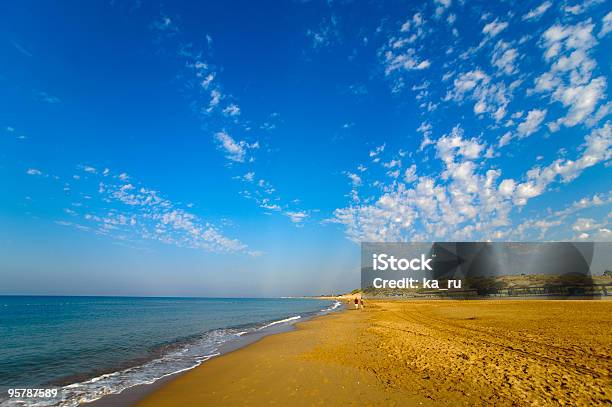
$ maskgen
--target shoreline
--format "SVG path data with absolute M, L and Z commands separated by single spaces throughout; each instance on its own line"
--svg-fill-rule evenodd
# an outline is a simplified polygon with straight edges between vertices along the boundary
M 141 407 L 160 407 L 178 405 L 380 405 L 470 405 L 596 404 L 609 402 L 612 398 L 609 380 L 611 369 L 609 358 L 612 348 L 612 303 L 605 301 L 566 300 L 536 301 L 483 300 L 479 301 L 370 301 L 362 311 L 350 309 L 295 324 L 295 329 L 278 335 L 269 335 L 247 346 L 215 358 L 161 385 L 134 405 Z
M 335 300 L 341 303 L 338 308 L 320 310 L 318 314 L 308 315 L 304 317 L 300 316 L 299 322 L 287 324 L 281 324 L 274 322 L 260 331 L 250 332 L 232 341 L 221 344 L 217 352 L 218 354 L 207 359 L 189 369 L 173 373 L 158 379 L 151 383 L 143 383 L 125 389 L 118 393 L 109 394 L 92 401 L 79 403 L 79 406 L 88 407 L 112 407 L 131 406 L 153 393 L 168 383 L 198 368 L 203 364 L 241 349 L 259 341 L 264 338 L 269 336 L 281 334 L 295 330 L 297 325 L 313 319 L 326 316 L 342 310 L 342 301 Z

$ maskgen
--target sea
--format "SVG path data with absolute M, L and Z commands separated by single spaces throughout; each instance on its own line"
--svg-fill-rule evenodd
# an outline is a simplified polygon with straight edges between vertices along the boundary
M 284 298 L 184 298 L 17 296 L 0 296 L 0 406 L 74 406 L 142 384 L 149 384 L 167 376 L 194 368 L 207 360 L 220 354 L 231 344 L 238 345 L 249 336 L 278 332 L 279 328 L 285 327 L 314 316 L 332 312 L 340 307 L 340 302 L 312 299 Z M 56 389 L 57 396 L 38 392 L 38 397 L 8 397 L 10 393 L 15 396 L 15 389 Z

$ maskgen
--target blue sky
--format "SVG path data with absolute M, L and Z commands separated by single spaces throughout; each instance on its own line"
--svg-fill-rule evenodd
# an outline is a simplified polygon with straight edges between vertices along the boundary
M 359 285 L 359 241 L 525 240 L 610 240 L 612 236 L 611 126 L 609 88 L 612 15 L 604 1 L 473 2 L 452 0 L 425 2 L 171 2 L 23 2 L 0 5 L 0 184 L 0 267 L 3 277 L 0 293 L 253 296 L 314 294 L 352 289 Z

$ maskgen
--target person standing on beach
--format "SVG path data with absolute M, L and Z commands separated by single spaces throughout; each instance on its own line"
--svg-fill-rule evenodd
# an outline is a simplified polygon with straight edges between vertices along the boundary
M 359 300 L 356 296 L 354 300 L 354 305 L 356 310 L 359 309 Z

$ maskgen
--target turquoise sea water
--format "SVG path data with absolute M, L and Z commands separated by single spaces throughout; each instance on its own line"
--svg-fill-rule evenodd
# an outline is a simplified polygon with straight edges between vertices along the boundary
M 221 346 L 255 332 L 261 333 L 274 327 L 293 323 L 310 316 L 327 312 L 339 305 L 329 301 L 305 299 L 240 299 L 172 298 L 86 297 L 48 297 L 0 296 L 0 405 L 15 405 L 15 400 L 7 400 L 9 388 L 30 388 L 51 387 L 60 388 L 58 399 L 29 400 L 27 405 L 77 405 L 79 401 L 91 400 L 139 384 L 152 382 L 167 375 L 193 367 L 218 353 Z

